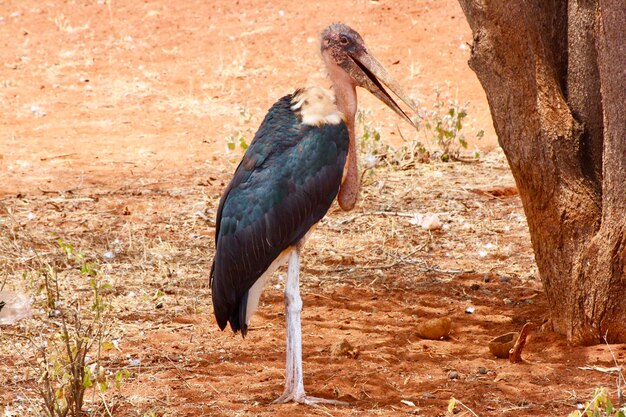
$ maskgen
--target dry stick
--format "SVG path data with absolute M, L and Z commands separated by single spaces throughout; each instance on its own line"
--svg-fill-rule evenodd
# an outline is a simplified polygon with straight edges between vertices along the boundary
M 453 397 L 455 402 L 457 403 L 463 407 L 468 411 L 475 417 L 479 417 L 474 411 L 462 402 L 459 400 Z
M 603 335 L 603 339 L 611 355 L 615 365 L 618 369 L 617 384 L 618 406 L 619 404 L 621 406 L 624 400 L 623 396 L 622 387 L 622 381 L 626 386 L 626 380 L 621 370 L 621 367 L 618 362 L 606 338 L 607 334 Z
M 2 284 L 0 286 L 0 291 L 2 291 L 8 279 L 8 271 L 5 271 L 4 278 Z
M 57 159 L 61 159 L 76 155 L 76 153 L 66 153 L 68 154 L 63 154 L 50 156 L 44 157 L 40 157 L 40 161 L 47 161 Z
M 526 339 L 530 331 L 532 330 L 533 326 L 530 322 L 527 322 L 522 328 L 520 332 L 519 336 L 514 346 L 509 353 L 509 358 L 511 363 L 518 363 L 522 361 L 521 354 L 526 342 Z
M 106 402 L 106 400 L 103 393 L 100 391 L 99 390 L 99 395 L 101 398 L 102 403 L 103 403 L 108 416 L 110 417 L 114 417 L 113 416 Z
M 595 395 L 591 401 L 587 403 L 587 405 L 583 411 L 578 415 L 582 416 L 585 416 L 587 412 L 592 405 L 596 404 L 596 400 L 602 395 L 604 390 L 598 390 L 597 394 Z

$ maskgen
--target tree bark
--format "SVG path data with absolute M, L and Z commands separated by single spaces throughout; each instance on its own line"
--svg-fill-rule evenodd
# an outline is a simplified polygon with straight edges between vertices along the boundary
M 593 344 L 606 339 L 611 342 L 626 342 L 626 26 L 626 10 L 622 0 L 512 0 L 459 0 L 473 33 L 474 39 L 469 65 L 476 73 L 486 92 L 499 142 L 507 157 L 520 194 L 527 218 L 536 261 L 550 307 L 550 321 L 554 330 L 576 343 Z

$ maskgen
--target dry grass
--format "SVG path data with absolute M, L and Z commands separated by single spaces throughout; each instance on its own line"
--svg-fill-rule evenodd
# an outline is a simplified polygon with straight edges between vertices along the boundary
M 28 336 L 52 331 L 42 281 L 43 266 L 51 265 L 57 270 L 61 296 L 67 302 L 84 299 L 89 293 L 88 284 L 76 269 L 67 267 L 57 243 L 58 236 L 86 254 L 86 259 L 98 265 L 101 280 L 112 287 L 105 296 L 111 309 L 109 338 L 122 346 L 140 334 L 184 328 L 192 324 L 171 322 L 172 317 L 213 314 L 209 301 L 208 274 L 213 247 L 211 222 L 214 217 L 220 186 L 165 187 L 148 173 L 142 181 L 97 194 L 76 192 L 7 199 L 3 201 L 0 240 L 0 260 L 7 289 L 33 294 L 35 313 L 33 318 L 19 323 L 10 332 Z M 524 218 L 517 198 L 495 197 L 473 191 L 513 185 L 501 154 L 495 152 L 482 162 L 475 164 L 423 164 L 412 170 L 398 171 L 376 169 L 365 178 L 361 203 L 355 211 L 346 214 L 334 207 L 307 244 L 303 258 L 303 292 L 312 291 L 322 283 L 326 289 L 351 281 L 356 287 L 409 288 L 420 284 L 413 278 L 415 274 L 437 273 L 444 282 L 464 273 L 493 274 L 528 280 L 534 274 Z M 0 348 L 2 383 L 14 407 L 35 402 L 35 374 L 19 370 L 34 359 L 33 351 L 22 341 L 5 336 Z M 132 356 L 123 361 L 111 354 L 104 358 L 103 366 L 111 372 L 127 368 L 134 372 L 127 384 L 138 383 L 144 373 L 152 374 L 172 367 L 170 360 L 133 368 Z M 445 226 L 442 231 L 430 231 L 412 223 L 415 213 L 437 212 Z M 107 394 L 114 409 L 136 401 L 113 391 Z M 93 410 L 100 404 L 97 397 L 87 396 L 87 406 Z M 13 353 L 17 347 L 23 353 L 17 358 Z
M 0 285 L 33 296 L 34 317 L 9 328 L 0 327 L 0 415 L 37 415 L 38 376 L 30 337 L 44 337 L 58 330 L 41 284 L 47 267 L 54 267 L 64 302 L 84 302 L 91 292 L 88 283 L 75 267 L 69 267 L 56 242 L 60 236 L 96 263 L 110 309 L 107 340 L 118 346 L 104 351 L 102 365 L 110 375 L 127 368 L 131 377 L 104 395 L 108 409 L 92 389 L 85 398 L 89 415 L 168 416 L 290 416 L 294 408 L 266 406 L 282 387 L 284 359 L 281 280 L 276 278 L 267 289 L 247 340 L 217 331 L 212 315 L 208 278 L 213 249 L 213 221 L 219 197 L 240 154 L 222 154 L 230 134 L 255 131 L 270 104 L 302 85 L 329 85 L 319 56 L 318 34 L 332 6 L 334 18 L 358 27 L 377 56 L 422 105 L 428 107 L 436 84 L 473 103 L 466 128 L 470 132 L 492 126 L 483 91 L 465 64 L 471 33 L 462 23 L 458 2 L 397 2 L 390 11 L 383 2 L 365 1 L 321 4 L 237 2 L 129 3 L 99 0 L 88 4 L 21 2 L 9 6 L 21 15 L 6 18 L 0 27 L 7 40 L 1 98 L 7 109 L 7 137 L 0 147 L 0 175 L 7 173 L 0 206 Z M 499 193 L 497 188 L 514 186 L 502 154 L 496 150 L 477 164 L 401 164 L 403 171 L 378 168 L 366 174 L 361 203 L 349 214 L 334 207 L 309 240 L 303 258 L 303 317 L 305 377 L 313 394 L 341 396 L 354 405 L 346 410 L 331 410 L 331 415 L 441 415 L 453 395 L 480 415 L 553 415 L 572 410 L 596 386 L 613 382 L 570 367 L 570 362 L 604 365 L 609 353 L 570 348 L 553 336 L 539 336 L 526 347 L 532 366 L 508 367 L 487 356 L 483 343 L 501 332 L 520 329 L 516 320 L 542 320 L 546 305 L 535 270 L 520 199 Z M 363 93 L 359 98 L 360 109 L 369 109 L 385 142 L 397 147 L 415 138 L 374 98 Z M 413 335 L 414 324 L 423 318 L 448 315 L 454 322 L 451 340 L 423 341 Z M 358 358 L 330 359 L 329 346 L 346 339 L 360 351 Z M 445 229 L 432 232 L 415 225 L 415 214 L 438 213 Z M 326 410 L 297 409 L 303 414 L 329 415 Z M 478 307 L 474 316 L 463 313 L 468 304 Z M 462 376 L 454 382 L 447 377 L 452 368 Z M 420 132 L 416 138 L 429 146 L 432 142 Z M 488 368 L 488 375 L 476 374 L 477 366 Z M 410 36 L 396 36 L 411 26 Z M 625 351 L 615 348 L 618 361 Z

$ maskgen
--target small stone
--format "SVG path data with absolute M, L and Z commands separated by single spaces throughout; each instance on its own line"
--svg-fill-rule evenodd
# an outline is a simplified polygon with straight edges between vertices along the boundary
M 503 283 L 507 283 L 511 281 L 511 277 L 509 276 L 501 276 L 499 279 L 499 281 Z
M 35 117 L 43 117 L 47 115 L 46 111 L 42 109 L 39 105 L 33 104 L 30 108 L 31 111 Z
M 442 223 L 436 213 L 426 213 L 423 217 L 421 222 L 421 226 L 423 229 L 432 230 L 436 230 L 441 229 L 442 225 Z
M 482 375 L 488 374 L 486 373 L 488 372 L 487 369 L 485 367 L 479 367 L 478 369 L 478 373 Z
M 487 283 L 491 281 L 491 277 L 488 275 L 484 275 L 483 280 L 483 282 Z
M 424 399 L 429 400 L 436 399 L 436 396 L 431 392 L 426 392 L 422 394 L 421 398 Z
M 416 333 L 420 338 L 432 340 L 437 340 L 448 337 L 452 326 L 452 320 L 448 317 L 437 318 L 428 320 L 424 320 L 416 325 Z
M 355 358 L 359 355 L 359 350 L 353 346 L 345 339 L 335 343 L 331 346 L 330 350 L 331 356 L 336 358 L 343 357 Z
M 470 289 L 474 291 L 478 290 L 480 289 L 480 285 L 476 283 L 472 283 L 474 284 L 471 284 Z
M 473 314 L 475 311 L 475 307 L 471 306 L 465 309 L 465 313 L 468 314 Z
M 506 299 L 503 299 L 504 304 L 509 305 L 511 305 L 515 303 L 514 301 L 508 298 L 504 298 Z
M 458 379 L 459 377 L 458 372 L 454 371 L 450 371 L 448 375 L 449 379 L 454 380 Z

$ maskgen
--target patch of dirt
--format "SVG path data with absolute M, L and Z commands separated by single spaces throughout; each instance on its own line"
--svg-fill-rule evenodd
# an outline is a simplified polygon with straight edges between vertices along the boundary
M 170 415 L 265 416 L 318 415 L 445 415 L 449 398 L 455 397 L 481 416 L 567 415 L 580 402 L 590 399 L 595 386 L 607 386 L 615 394 L 615 375 L 579 367 L 614 365 L 608 346 L 570 347 L 560 336 L 546 331 L 532 332 L 522 356 L 526 361 L 514 365 L 491 356 L 486 345 L 490 339 L 531 322 L 540 327 L 547 315 L 547 304 L 537 277 L 525 219 L 515 187 L 494 135 L 484 94 L 466 62 L 472 35 L 455 1 L 359 1 L 307 3 L 238 1 L 116 2 L 39 2 L 26 0 L 4 2 L 0 7 L 1 66 L 0 101 L 4 110 L 0 116 L 0 282 L 6 289 L 34 294 L 35 317 L 0 331 L 0 406 L 5 415 L 33 415 L 39 376 L 31 368 L 34 353 L 20 336 L 56 325 L 49 319 L 40 285 L 44 265 L 55 266 L 65 299 L 80 299 L 90 288 L 78 271 L 66 268 L 55 241 L 61 236 L 97 264 L 101 278 L 112 286 L 105 298 L 111 306 L 111 336 L 120 346 L 104 352 L 104 367 L 111 372 L 128 368 L 131 377 L 105 394 L 112 416 Z M 424 107 L 431 108 L 436 85 L 468 105 L 467 135 L 485 128 L 485 138 L 472 144 L 487 154 L 478 163 L 420 164 L 408 170 L 374 169 L 366 174 L 360 204 L 347 214 L 334 206 L 305 246 L 302 268 L 303 327 L 305 386 L 311 394 L 350 402 L 350 407 L 321 409 L 269 403 L 283 391 L 285 338 L 281 277 L 276 277 L 265 291 L 247 339 L 218 330 L 212 315 L 208 277 L 213 251 L 214 218 L 218 200 L 241 154 L 226 151 L 226 139 L 241 134 L 249 141 L 272 102 L 302 85 L 328 85 L 318 51 L 318 32 L 335 19 L 346 22 L 362 34 L 370 49 Z M 392 112 L 364 92 L 359 103 L 386 141 L 398 145 L 413 135 Z M 450 317 L 453 329 L 446 340 L 422 340 L 416 334 L 416 326 L 426 319 Z M 416 214 L 437 213 L 444 226 L 431 232 L 416 225 Z M 95 415 L 107 413 L 91 395 L 86 404 Z M 623 365 L 626 345 L 610 347 Z M 343 356 L 331 352 L 343 342 L 351 347 Z

